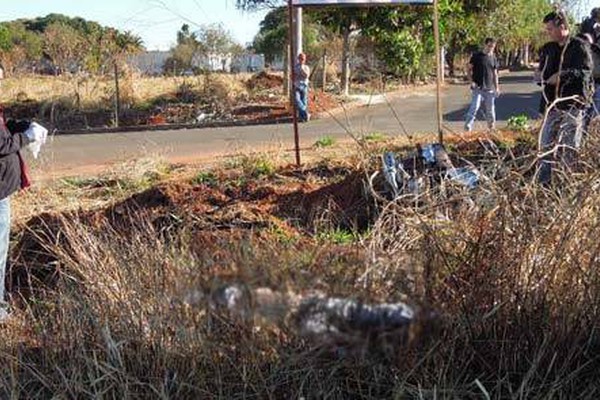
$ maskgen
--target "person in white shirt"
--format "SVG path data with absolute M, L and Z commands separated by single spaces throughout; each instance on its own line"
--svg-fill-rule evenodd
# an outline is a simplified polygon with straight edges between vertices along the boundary
M 297 63 L 295 66 L 295 71 L 294 91 L 296 107 L 298 111 L 298 117 L 301 122 L 306 122 L 310 120 L 310 115 L 308 111 L 308 105 L 309 103 L 308 96 L 310 69 L 308 65 L 306 65 L 306 56 L 304 53 L 300 53 L 297 59 Z

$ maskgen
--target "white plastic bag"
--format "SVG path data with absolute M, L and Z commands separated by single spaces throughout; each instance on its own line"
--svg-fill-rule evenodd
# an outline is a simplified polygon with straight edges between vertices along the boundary
M 30 126 L 24 133 L 32 142 L 27 146 L 31 152 L 34 158 L 37 158 L 42 147 L 46 142 L 48 131 L 46 128 L 35 122 L 32 122 Z

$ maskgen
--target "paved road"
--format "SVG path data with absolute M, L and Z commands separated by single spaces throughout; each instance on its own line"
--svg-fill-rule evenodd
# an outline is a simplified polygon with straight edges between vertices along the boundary
M 34 169 L 41 169 L 48 173 L 60 174 L 98 169 L 98 166 L 147 156 L 158 155 L 173 160 L 196 160 L 227 153 L 277 147 L 287 150 L 294 148 L 291 124 L 161 131 L 150 131 L 102 134 L 58 135 L 43 149 L 41 158 L 34 163 Z M 349 138 L 348 132 L 358 135 L 376 132 L 391 135 L 400 135 L 402 131 L 400 121 L 409 133 L 436 132 L 435 99 L 435 90 L 427 90 L 419 94 L 393 96 L 388 102 L 358 107 L 300 125 L 301 147 L 310 146 L 320 137 L 327 135 L 338 138 Z M 532 82 L 530 73 L 509 73 L 501 77 L 502 95 L 497 102 L 499 127 L 511 116 L 523 112 L 535 118 L 538 99 L 538 89 Z M 470 99 L 467 85 L 448 85 L 443 91 L 444 118 L 448 127 L 456 131 L 461 131 L 463 118 Z M 484 129 L 484 122 L 478 122 L 477 127 Z

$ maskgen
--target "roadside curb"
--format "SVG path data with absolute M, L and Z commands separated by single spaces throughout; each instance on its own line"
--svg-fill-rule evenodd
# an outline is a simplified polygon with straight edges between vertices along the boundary
M 179 130 L 194 129 L 213 128 L 245 126 L 266 125 L 289 123 L 293 120 L 291 116 L 272 119 L 245 121 L 218 121 L 196 124 L 171 124 L 149 125 L 138 125 L 119 127 L 95 128 L 71 130 L 56 130 L 55 134 L 60 135 L 80 135 L 91 134 L 114 133 L 126 133 L 144 131 L 156 131 Z

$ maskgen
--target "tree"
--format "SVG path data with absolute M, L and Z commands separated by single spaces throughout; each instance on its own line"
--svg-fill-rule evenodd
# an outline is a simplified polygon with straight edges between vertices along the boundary
M 342 35 L 343 44 L 342 57 L 341 93 L 345 95 L 349 95 L 350 77 L 351 71 L 350 66 L 351 48 L 350 37 L 352 33 L 359 30 L 366 17 L 367 13 L 364 8 L 336 7 L 338 8 L 328 8 L 316 13 L 315 19 L 329 28 L 330 30 Z
M 177 33 L 177 44 L 172 50 L 172 55 L 165 61 L 165 72 L 175 75 L 192 68 L 192 60 L 198 49 L 199 43 L 194 32 L 192 33 L 188 24 L 184 24 Z
M 221 63 L 220 68 L 224 71 L 226 67 L 227 59 L 243 52 L 243 47 L 235 42 L 230 32 L 225 29 L 222 24 L 212 24 L 208 25 L 204 25 L 196 32 L 198 43 L 199 44 L 195 56 L 200 57 L 210 63 L 212 68 L 216 67 L 215 63 Z
M 441 41 L 445 47 L 445 60 L 448 66 L 450 76 L 455 76 L 455 57 L 475 48 L 483 39 L 481 33 L 482 17 L 477 13 L 484 12 L 483 4 L 465 2 L 458 0 L 441 0 L 439 4 Z M 430 43 L 434 40 L 431 37 Z
M 107 28 L 100 32 L 95 32 L 89 35 L 85 39 L 85 44 L 88 50 L 85 59 L 85 66 L 87 71 L 94 73 L 99 73 L 104 74 L 112 72 L 115 64 L 122 65 L 125 61 L 127 55 L 138 53 L 144 49 L 141 38 L 127 31 L 121 32 L 113 28 Z
M 289 35 L 287 7 L 279 7 L 270 11 L 260 23 L 260 29 L 253 41 L 252 47 L 256 52 L 264 54 L 267 62 L 272 62 L 279 57 L 285 57 L 287 53 L 288 37 Z M 318 21 L 314 21 L 313 13 L 305 13 L 303 19 L 303 47 L 306 53 L 314 55 L 319 54 L 325 44 L 322 43 L 326 36 L 323 31 L 324 27 Z
M 236 0 L 236 7 L 243 10 L 252 11 L 260 9 L 269 8 L 276 8 L 280 6 L 286 2 L 283 0 Z
M 72 27 L 61 22 L 54 22 L 45 28 L 43 36 L 44 40 L 43 48 L 45 53 L 49 56 L 56 66 L 60 72 L 72 71 L 81 67 L 85 56 L 85 43 L 83 37 Z
M 260 23 L 260 27 L 259 31 L 255 37 L 252 46 L 256 52 L 264 54 L 265 59 L 268 63 L 272 63 L 276 58 L 285 56 L 288 39 L 287 14 L 287 7 L 279 7 L 268 12 Z
M 104 27 L 97 23 L 77 17 L 73 18 L 58 14 L 50 14 L 44 17 L 5 22 L 0 24 L 0 57 L 6 69 L 11 72 L 34 69 L 42 57 L 51 60 L 58 69 L 65 70 L 84 69 L 92 73 L 103 72 L 108 65 L 112 68 L 112 61 L 115 57 L 119 57 L 143 50 L 143 45 L 141 39 L 130 32 L 122 32 L 112 28 Z
M 11 40 L 11 35 L 9 30 L 8 27 L 3 24 L 0 24 L 0 51 L 4 52 L 8 52 L 12 48 L 13 44 Z
M 504 48 L 504 52 L 506 59 L 506 64 L 511 64 L 510 60 L 510 54 L 517 54 L 520 56 L 514 58 L 512 64 L 517 64 L 520 62 L 528 62 L 529 47 L 532 45 L 538 47 L 544 43 L 546 39 L 542 33 L 542 21 L 545 14 L 552 9 L 546 0 L 499 0 L 496 8 L 491 12 L 485 28 L 488 35 L 498 38 L 500 47 Z
M 543 15 L 550 7 L 550 0 L 439 0 L 440 26 L 441 40 L 446 49 L 446 61 L 450 69 L 450 73 L 454 74 L 456 57 L 462 54 L 466 54 L 480 44 L 486 36 L 494 36 L 499 40 L 500 50 L 506 53 L 519 51 L 526 53 L 525 49 L 540 42 L 540 21 Z M 348 39 L 352 30 L 360 31 L 361 35 L 372 38 L 377 45 L 377 53 L 387 65 L 389 70 L 397 73 L 414 75 L 416 71 L 424 72 L 432 64 L 434 49 L 432 22 L 432 7 L 400 5 L 393 7 L 381 7 L 365 9 L 340 8 L 339 10 L 330 8 L 315 12 L 310 8 L 310 13 L 314 20 L 334 29 L 346 39 L 344 60 L 347 60 Z M 285 4 L 283 0 L 237 0 L 235 5 L 244 10 L 253 10 Z M 264 49 L 282 34 L 269 36 L 264 32 L 257 38 L 265 44 Z M 575 0 L 568 0 L 564 3 L 571 9 L 581 2 Z M 396 65 L 399 61 L 404 65 Z M 413 57 L 420 57 L 419 61 Z
M 232 37 L 231 33 L 224 28 L 222 24 L 211 24 L 202 26 L 196 33 L 197 39 L 199 44 L 198 49 L 199 53 L 203 55 L 218 55 L 231 54 L 234 52 L 239 50 L 239 46 Z
M 39 59 L 42 53 L 42 41 L 40 35 L 33 32 L 28 31 L 22 23 L 17 21 L 0 24 L 0 57 L 4 67 L 8 71 L 13 73 L 27 68 L 30 61 Z

